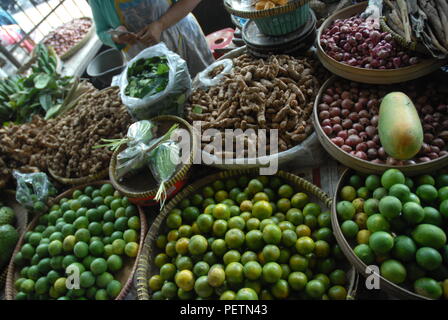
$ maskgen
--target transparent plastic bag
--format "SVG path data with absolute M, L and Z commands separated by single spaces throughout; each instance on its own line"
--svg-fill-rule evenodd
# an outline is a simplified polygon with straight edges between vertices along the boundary
M 149 167 L 153 176 L 159 184 L 159 188 L 157 193 L 154 199 L 159 202 L 162 209 L 167 198 L 165 183 L 169 181 L 175 174 L 180 163 L 180 152 L 181 150 L 177 143 L 171 140 L 162 143 L 151 153 Z
M 233 68 L 233 61 L 230 59 L 224 59 L 215 62 L 209 66 L 203 71 L 198 74 L 195 78 L 193 82 L 193 91 L 200 88 L 205 89 L 217 85 L 221 82 L 225 75 L 230 73 Z M 218 66 L 223 66 L 223 70 L 212 78 L 210 75 L 215 68 L 220 67 Z
M 157 126 L 150 121 L 144 120 L 135 123 L 129 128 L 126 139 L 128 147 L 118 154 L 117 159 L 116 175 L 118 179 L 123 178 L 126 174 L 140 170 L 149 164 L 156 148 L 162 143 L 170 137 L 172 132 L 178 127 L 175 125 L 166 133 L 160 137 L 155 137 Z
M 49 180 L 46 174 L 41 172 L 37 173 L 29 173 L 25 174 L 14 170 L 13 175 L 17 182 L 16 199 L 23 206 L 28 209 L 35 209 L 40 212 L 41 207 L 45 205 L 47 201 L 49 196 L 55 196 L 56 190 Z M 36 204 L 40 202 L 43 204 Z
M 144 50 L 129 62 L 127 66 L 120 76 L 120 94 L 123 104 L 126 105 L 131 115 L 138 120 L 148 119 L 159 114 L 167 114 L 171 113 L 181 115 L 181 111 L 191 90 L 191 80 L 187 64 L 180 56 L 168 49 L 164 43 L 160 43 Z M 169 73 L 169 80 L 165 90 L 153 95 L 148 95 L 141 99 L 130 97 L 125 94 L 125 90 L 128 85 L 128 80 L 127 76 L 129 67 L 140 59 L 145 59 L 158 56 L 164 56 L 168 59 Z

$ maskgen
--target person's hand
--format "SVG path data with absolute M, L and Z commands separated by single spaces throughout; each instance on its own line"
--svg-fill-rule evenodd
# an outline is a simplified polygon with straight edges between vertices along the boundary
M 120 26 L 114 30 L 119 31 L 126 32 L 126 33 L 119 36 L 114 35 L 113 37 L 112 35 L 112 40 L 116 43 L 122 45 L 132 45 L 136 43 L 138 39 L 137 35 L 134 33 L 132 33 L 128 32 L 127 28 L 123 26 Z
M 161 35 L 163 31 L 163 26 L 157 21 L 150 24 L 143 29 L 137 34 L 138 38 L 141 42 L 147 46 L 151 46 L 156 44 L 160 42 L 161 40 Z

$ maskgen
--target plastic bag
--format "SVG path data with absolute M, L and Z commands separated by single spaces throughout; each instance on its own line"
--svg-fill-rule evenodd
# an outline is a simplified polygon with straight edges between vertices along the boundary
M 159 184 L 159 189 L 154 199 L 159 202 L 162 209 L 167 198 L 165 183 L 169 181 L 173 177 L 177 170 L 177 168 L 180 163 L 180 148 L 176 142 L 169 140 L 165 142 L 160 144 L 151 154 L 150 158 L 149 167 L 153 176 Z
M 301 143 L 294 147 L 285 151 L 270 155 L 268 153 L 264 156 L 253 158 L 246 158 L 232 159 L 220 158 L 203 150 L 200 150 L 203 162 L 208 165 L 227 170 L 236 170 L 254 168 L 260 168 L 260 175 L 271 175 L 281 168 L 287 168 L 296 169 L 311 166 L 318 166 L 324 161 L 326 154 L 323 150 L 318 140 L 316 133 L 313 133 Z
M 225 75 L 230 73 L 233 68 L 233 61 L 230 59 L 224 59 L 215 62 L 209 66 L 203 71 L 199 73 L 196 77 L 193 82 L 193 91 L 201 88 L 206 89 L 213 86 L 217 85 L 221 82 Z M 223 67 L 223 70 L 212 78 L 210 76 L 212 72 L 215 68 L 221 66 Z
M 16 200 L 26 208 L 31 209 L 37 211 L 41 211 L 45 209 L 45 205 L 47 201 L 49 196 L 52 196 L 56 194 L 56 190 L 49 180 L 46 174 L 41 172 L 35 173 L 24 174 L 14 170 L 13 175 L 17 181 Z
M 129 128 L 127 136 L 124 140 L 127 141 L 127 145 L 128 147 L 118 154 L 116 172 L 117 178 L 120 179 L 129 173 L 137 171 L 148 165 L 154 155 L 155 149 L 162 143 L 170 137 L 172 132 L 178 127 L 175 125 L 166 133 L 160 137 L 155 137 L 156 126 L 150 121 L 144 120 L 135 123 Z
M 120 94 L 123 104 L 126 105 L 131 115 L 138 120 L 148 119 L 154 116 L 162 114 L 173 114 L 182 115 L 183 111 L 183 107 L 190 92 L 191 88 L 191 80 L 187 64 L 179 55 L 170 51 L 163 42 L 144 50 L 129 62 L 127 66 L 120 76 Z M 131 65 L 140 59 L 145 59 L 158 56 L 166 56 L 169 68 L 169 80 L 168 84 L 164 90 L 153 95 L 147 96 L 141 99 L 130 97 L 125 95 L 125 90 L 128 85 L 128 78 L 127 80 L 128 69 Z

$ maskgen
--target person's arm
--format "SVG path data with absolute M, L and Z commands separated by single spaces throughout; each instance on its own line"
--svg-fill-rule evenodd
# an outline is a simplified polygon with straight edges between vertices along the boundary
M 158 20 L 150 24 L 138 33 L 139 39 L 147 45 L 152 45 L 160 42 L 161 37 L 161 33 L 165 30 L 176 24 L 190 13 L 191 13 L 196 6 L 202 1 L 200 0 L 181 0 L 175 4 Z
M 117 49 L 121 49 L 125 46 L 120 45 L 113 41 L 112 36 L 107 32 L 112 28 L 107 23 L 102 13 L 101 9 L 98 5 L 97 1 L 92 1 L 92 0 L 88 2 L 90 4 L 96 28 L 97 35 L 104 44 Z

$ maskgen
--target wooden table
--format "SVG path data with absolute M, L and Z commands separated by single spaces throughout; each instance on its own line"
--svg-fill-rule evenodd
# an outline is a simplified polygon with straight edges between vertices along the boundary
M 62 75 L 67 76 L 72 76 L 81 77 L 88 65 L 96 55 L 100 49 L 102 45 L 102 43 L 96 33 L 95 33 L 83 47 L 75 54 L 67 60 L 63 62 Z

